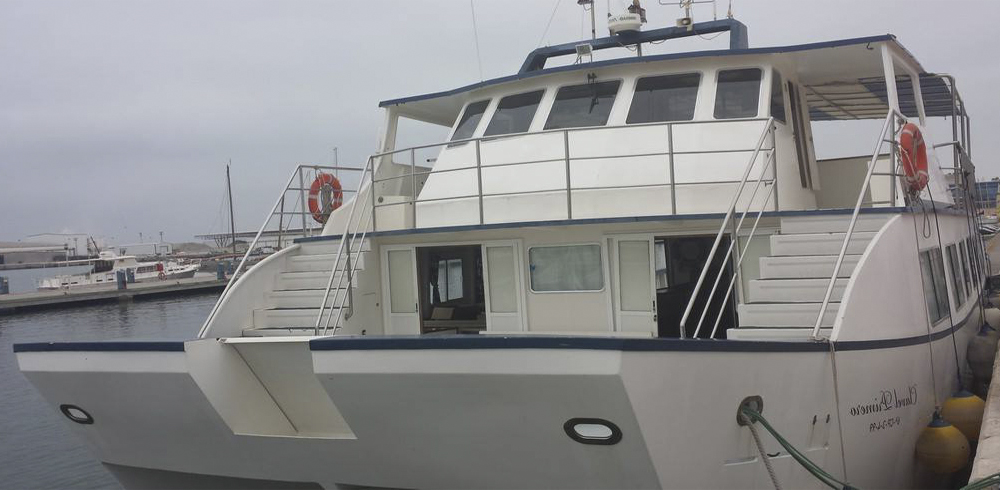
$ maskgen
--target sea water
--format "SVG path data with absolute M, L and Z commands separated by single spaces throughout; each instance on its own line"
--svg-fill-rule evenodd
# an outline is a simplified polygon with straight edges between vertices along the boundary
M 127 339 L 160 340 L 184 340 L 194 338 L 218 297 L 218 293 L 211 293 L 122 303 L 107 303 L 37 312 L 0 315 L 0 488 L 22 489 L 37 488 L 120 488 L 117 482 L 94 457 L 86 442 L 72 434 L 65 418 L 48 404 L 20 372 L 12 348 L 13 343 L 60 341 L 85 341 Z

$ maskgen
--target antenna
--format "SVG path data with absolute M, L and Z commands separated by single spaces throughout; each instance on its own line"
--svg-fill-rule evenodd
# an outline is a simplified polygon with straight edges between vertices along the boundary
M 594 0 L 577 0 L 578 5 L 582 6 L 585 11 L 590 10 L 591 25 L 592 39 L 596 39 L 596 26 L 595 9 Z

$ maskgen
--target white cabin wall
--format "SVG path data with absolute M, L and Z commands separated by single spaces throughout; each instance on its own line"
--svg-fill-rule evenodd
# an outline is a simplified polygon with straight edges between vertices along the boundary
M 833 338 L 839 341 L 902 338 L 927 335 L 928 325 L 918 252 L 939 247 L 935 218 L 928 203 L 926 217 L 921 213 L 897 216 L 888 222 L 871 242 L 856 270 L 844 294 L 844 305 L 835 323 Z M 969 233 L 965 216 L 939 212 L 937 219 L 941 226 L 942 255 L 946 253 L 947 247 L 968 237 Z M 972 313 L 976 305 L 975 294 L 964 298 L 962 304 L 955 305 L 954 292 L 955 283 L 945 255 L 944 266 L 952 317 L 956 325 Z M 950 326 L 947 316 L 935 326 L 934 331 Z
M 778 205 L 781 210 L 817 209 L 817 200 L 815 192 L 811 188 L 802 186 L 794 133 L 792 128 L 791 97 L 786 85 L 790 81 L 799 85 L 794 68 L 782 56 L 773 56 L 771 60 L 773 67 L 779 71 L 782 79 L 783 101 L 786 113 L 786 123 L 776 122 L 776 130 L 775 134 L 777 150 L 776 158 L 777 164 L 778 196 Z M 815 159 L 811 158 L 813 184 L 825 185 L 815 164 Z M 770 89 L 772 81 L 773 71 L 769 69 L 766 78 L 766 100 L 770 101 Z M 769 114 L 769 102 L 766 107 Z

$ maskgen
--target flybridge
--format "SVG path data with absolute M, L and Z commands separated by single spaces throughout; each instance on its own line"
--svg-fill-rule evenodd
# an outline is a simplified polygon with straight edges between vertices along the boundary
M 620 48 L 627 45 L 633 45 L 728 31 L 730 35 L 730 50 L 748 49 L 748 35 L 746 25 L 734 19 L 719 20 L 694 24 L 690 26 L 662 28 L 644 32 L 627 31 L 602 38 L 580 42 L 568 43 L 540 48 L 533 51 L 527 56 L 518 73 L 523 74 L 544 69 L 547 60 L 554 57 L 575 54 L 579 45 L 588 43 L 594 51 L 612 48 Z

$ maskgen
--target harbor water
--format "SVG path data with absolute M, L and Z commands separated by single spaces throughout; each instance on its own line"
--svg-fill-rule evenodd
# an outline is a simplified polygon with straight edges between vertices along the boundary
M 47 404 L 18 369 L 11 344 L 29 342 L 109 340 L 115 339 L 178 340 L 194 338 L 217 298 L 219 293 L 211 293 L 120 303 L 101 304 L 36 312 L 0 315 L 0 394 L 0 487 L 13 489 L 56 488 L 120 488 L 116 480 L 103 468 L 83 441 L 72 434 L 68 425 L 58 412 Z

